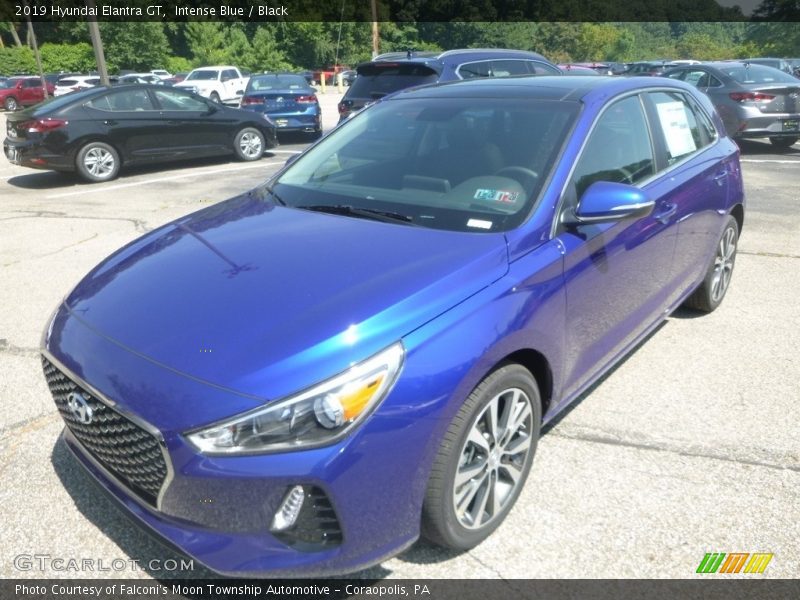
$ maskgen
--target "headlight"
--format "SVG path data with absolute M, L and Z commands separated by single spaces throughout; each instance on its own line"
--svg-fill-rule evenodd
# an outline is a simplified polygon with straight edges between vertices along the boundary
M 338 440 L 372 412 L 392 387 L 402 364 L 404 350 L 400 342 L 337 376 L 296 395 L 203 429 L 187 432 L 186 437 L 200 451 L 207 454 L 242 454 L 299 449 L 324 445 Z

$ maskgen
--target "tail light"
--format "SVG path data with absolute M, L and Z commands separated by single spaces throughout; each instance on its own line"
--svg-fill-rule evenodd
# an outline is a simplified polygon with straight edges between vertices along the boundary
M 298 96 L 296 99 L 296 103 L 301 104 L 310 104 L 318 102 L 316 95 L 306 95 L 304 96 Z
M 264 104 L 264 99 L 259 97 L 245 96 L 240 103 L 243 105 L 247 105 Z
M 68 121 L 59 119 L 47 118 L 24 122 L 20 125 L 20 129 L 25 130 L 30 133 L 45 133 L 62 127 L 68 124 Z
M 729 94 L 731 99 L 738 102 L 751 101 L 760 101 L 760 102 L 773 100 L 776 96 L 772 95 L 759 92 L 733 92 Z

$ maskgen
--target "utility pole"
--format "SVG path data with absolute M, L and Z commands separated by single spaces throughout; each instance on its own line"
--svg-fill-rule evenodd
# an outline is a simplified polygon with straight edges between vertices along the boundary
M 90 16 L 87 17 L 89 30 L 96 61 L 101 84 L 106 86 L 110 85 L 101 37 L 96 17 L 90 14 L 96 12 L 94 0 L 86 0 L 86 4 L 89 9 Z
M 372 22 L 372 58 L 374 59 L 379 53 L 379 35 L 377 13 L 377 9 L 376 0 L 371 0 Z
M 29 15 L 25 18 L 27 19 L 28 33 L 28 38 L 32 45 L 37 65 L 38 73 L 41 79 L 42 87 L 45 101 L 49 98 L 46 79 L 45 80 L 37 41 L 30 16 Z M 27 0 L 24 5 L 28 5 Z

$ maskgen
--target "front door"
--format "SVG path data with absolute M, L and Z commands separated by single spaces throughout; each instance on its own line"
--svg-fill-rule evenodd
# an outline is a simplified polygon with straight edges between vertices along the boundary
M 656 206 L 652 214 L 643 218 L 599 225 L 561 226 L 558 237 L 564 248 L 564 269 L 567 303 L 564 397 L 568 397 L 580 389 L 623 350 L 665 310 L 667 299 L 665 285 L 669 279 L 676 240 L 674 206 L 655 197 Z M 598 117 L 569 183 L 562 210 L 573 210 L 588 187 L 596 181 L 609 181 L 641 186 L 645 192 L 650 191 L 656 170 L 655 152 L 642 100 L 637 94 L 614 102 Z

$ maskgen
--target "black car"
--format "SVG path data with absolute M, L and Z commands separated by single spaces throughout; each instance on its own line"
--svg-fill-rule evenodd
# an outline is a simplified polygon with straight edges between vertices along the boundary
M 60 171 L 77 171 L 81 177 L 91 182 L 107 181 L 117 176 L 121 166 L 234 153 L 239 159 L 248 161 L 260 159 L 266 149 L 277 146 L 275 125 L 264 115 L 220 105 L 187 91 L 163 86 L 138 84 L 111 87 L 99 86 L 58 97 L 7 117 L 7 137 L 4 142 L 4 152 L 11 163 L 29 167 Z
M 497 49 L 461 49 L 442 52 L 397 52 L 380 55 L 372 61 L 359 65 L 356 69 L 357 74 L 338 106 L 340 122 L 346 119 L 353 113 L 389 94 L 403 89 L 425 84 L 476 78 L 501 77 L 519 75 L 562 75 L 561 70 L 539 54 L 529 51 Z

